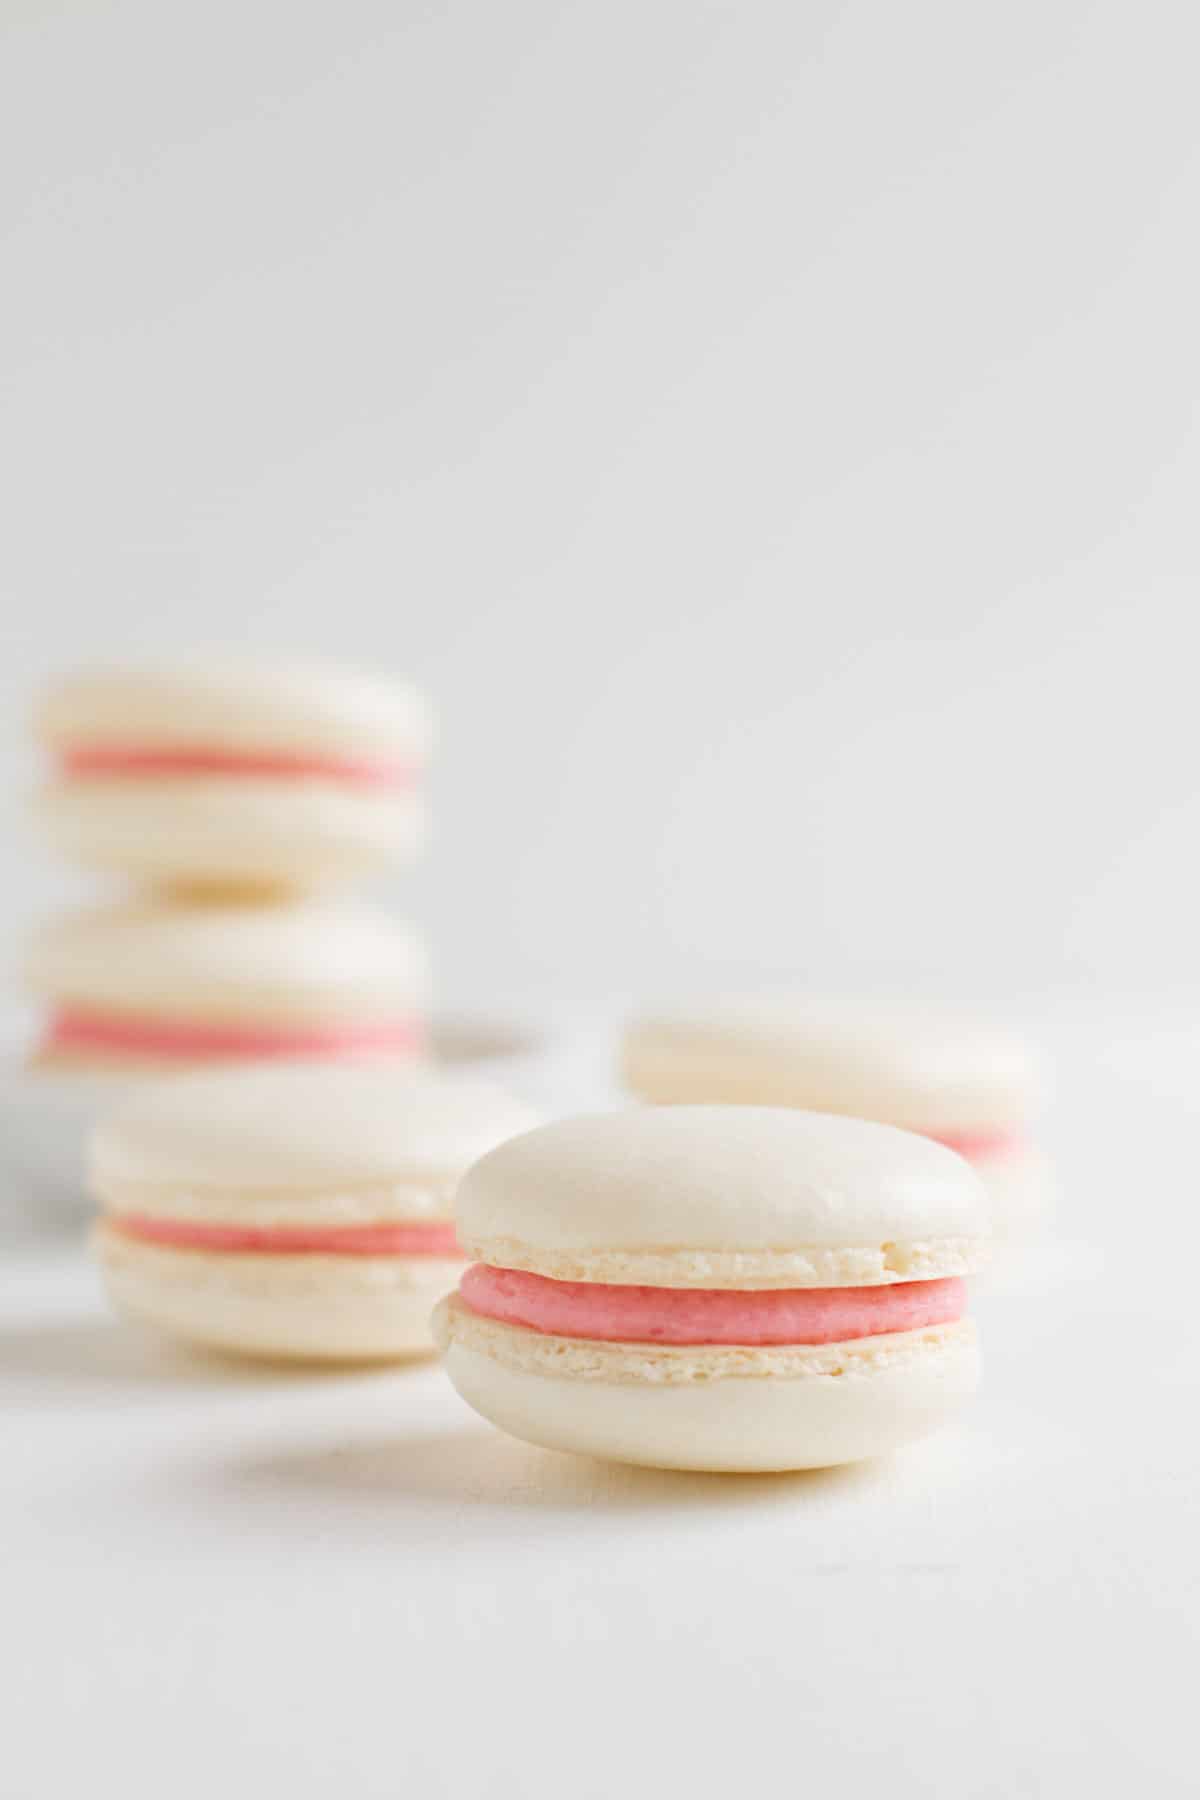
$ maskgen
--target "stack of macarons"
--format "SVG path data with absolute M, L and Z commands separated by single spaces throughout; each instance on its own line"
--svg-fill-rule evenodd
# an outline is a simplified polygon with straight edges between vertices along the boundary
M 76 862 L 135 882 L 135 897 L 59 921 L 37 936 L 28 962 L 29 983 L 49 1014 L 35 1060 L 38 1068 L 95 1072 L 176 1071 L 202 1064 L 318 1057 L 412 1059 L 422 1052 L 427 1007 L 425 957 L 420 939 L 381 910 L 343 902 L 333 890 L 413 852 L 423 831 L 422 775 L 431 740 L 430 710 L 413 689 L 380 677 L 326 667 L 206 660 L 166 667 L 102 671 L 64 679 L 44 698 L 37 731 L 54 764 L 36 809 L 51 842 Z
M 418 694 L 381 678 L 333 669 L 211 661 L 73 677 L 47 696 L 38 725 L 55 767 L 38 807 L 50 840 L 75 861 L 133 883 L 131 896 L 52 923 L 33 943 L 28 976 L 48 1015 L 35 1062 L 43 1070 L 172 1077 L 139 1088 L 93 1137 L 89 1182 L 102 1210 L 93 1240 L 107 1286 L 120 1309 L 185 1339 L 243 1354 L 340 1361 L 394 1358 L 440 1344 L 452 1383 L 484 1417 L 537 1445 L 656 1466 L 751 1471 L 834 1465 L 885 1452 L 933 1429 L 972 1392 L 978 1371 L 966 1289 L 996 1216 L 1002 1229 L 1045 1194 L 1043 1167 L 1026 1139 L 1041 1072 L 1022 1045 L 924 1017 L 869 1017 L 798 1000 L 643 1018 L 627 1033 L 623 1065 L 635 1097 L 660 1104 L 544 1125 L 502 1093 L 410 1066 L 423 1052 L 428 979 L 421 940 L 386 914 L 335 892 L 412 851 L 420 841 L 430 716 Z
M 430 709 L 412 688 L 374 676 L 321 666 L 243 662 L 239 660 L 90 673 L 61 680 L 46 696 L 37 720 L 39 737 L 54 759 L 55 771 L 38 804 L 44 828 L 61 851 L 83 864 L 163 886 L 221 893 L 305 889 L 377 870 L 418 844 L 423 826 L 422 777 L 431 739 Z

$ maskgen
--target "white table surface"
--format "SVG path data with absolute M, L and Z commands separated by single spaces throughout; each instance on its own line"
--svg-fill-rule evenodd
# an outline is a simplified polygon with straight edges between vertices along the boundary
M 103 1797 L 527 1800 L 779 1794 L 970 1800 L 1033 1795 L 1194 1796 L 1200 1789 L 1196 1735 L 1200 1361 L 1197 1295 L 1200 1028 L 1122 1033 L 1060 1029 L 1061 1094 L 1045 1133 L 1065 1183 L 1059 1233 L 1040 1260 L 979 1297 L 987 1380 L 979 1405 L 963 1425 L 882 1465 L 793 1477 L 695 1477 L 612 1468 L 524 1448 L 477 1421 L 430 1366 L 346 1376 L 239 1368 L 178 1351 L 109 1317 L 76 1239 L 31 1222 L 23 1194 L 9 1192 L 0 1351 L 4 1430 L 4 1714 L 0 1790 L 13 1800 Z

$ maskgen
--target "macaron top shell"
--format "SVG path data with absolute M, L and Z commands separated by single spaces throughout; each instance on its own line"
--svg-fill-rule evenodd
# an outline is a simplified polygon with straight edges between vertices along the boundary
M 61 680 L 46 695 L 35 719 L 39 737 L 55 749 L 116 746 L 322 753 L 418 763 L 428 755 L 432 736 L 432 715 L 425 699 L 408 684 L 341 667 L 295 662 L 255 662 L 233 657 L 197 659 L 170 665 L 88 671 Z
M 480 1154 L 536 1122 L 533 1112 L 489 1083 L 378 1064 L 343 1067 L 309 1063 L 177 1076 L 144 1086 L 95 1131 L 90 1150 L 91 1190 L 108 1203 L 136 1203 L 139 1194 L 234 1194 L 244 1199 L 287 1192 L 385 1191 L 395 1185 L 426 1183 L 435 1191 L 459 1176 Z
M 652 1099 L 759 1103 L 807 1108 L 881 1120 L 918 1131 L 968 1134 L 1009 1130 L 1026 1122 L 1041 1102 L 1047 1083 L 1045 1064 L 1030 1046 L 1001 1030 L 922 1009 L 872 1008 L 795 995 L 648 1015 L 634 1022 L 626 1033 L 623 1055 L 626 1077 L 635 1092 Z
M 887 1126 L 784 1108 L 683 1105 L 561 1120 L 507 1142 L 477 1163 L 462 1183 L 458 1200 L 459 1236 L 471 1256 L 495 1266 L 524 1269 L 559 1279 L 670 1286 L 763 1287 L 863 1285 L 964 1274 L 977 1265 L 988 1234 L 988 1207 L 983 1187 L 964 1160 L 940 1144 Z
M 386 1017 L 423 1011 L 429 983 L 426 953 L 420 937 L 384 911 L 316 899 L 293 899 L 271 905 L 138 902 L 84 910 L 43 928 L 35 937 L 26 960 L 26 982 L 32 990 L 61 1004 L 124 1015 L 205 1020 L 269 1019 L 275 1022 L 320 1022 L 343 1015 Z

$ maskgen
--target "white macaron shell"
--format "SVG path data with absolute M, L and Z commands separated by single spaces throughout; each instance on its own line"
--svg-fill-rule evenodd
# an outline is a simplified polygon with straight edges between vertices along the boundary
M 629 1027 L 623 1046 L 624 1075 L 633 1091 L 651 1102 L 785 1105 L 875 1119 L 919 1131 L 954 1133 L 1005 1131 L 1025 1124 L 1041 1102 L 1047 1081 L 1043 1060 L 1030 1046 L 1001 1030 L 919 1009 L 874 1008 L 795 996 L 647 1016 Z
M 210 657 L 170 665 L 88 671 L 63 679 L 48 692 L 36 717 L 39 735 L 52 745 L 236 749 L 423 760 L 431 746 L 432 720 L 428 702 L 410 686 L 362 671 L 305 662 L 259 662 L 239 658 Z
M 323 1219 L 339 1223 L 447 1213 L 460 1175 L 478 1156 L 536 1122 L 528 1108 L 486 1083 L 386 1064 L 343 1066 L 308 1063 L 176 1076 L 144 1086 L 94 1133 L 90 1153 L 90 1190 L 113 1210 L 139 1210 L 166 1217 L 201 1216 L 254 1224 Z
M 381 1360 L 427 1353 L 433 1348 L 429 1316 L 436 1303 L 453 1288 L 462 1267 L 458 1261 L 433 1257 L 254 1254 L 177 1250 L 149 1244 L 102 1227 L 95 1234 L 94 1248 L 107 1291 L 120 1312 L 193 1343 L 241 1355 L 338 1362 Z
M 26 961 L 26 982 L 38 994 L 59 1004 L 132 1016 L 193 1021 L 252 1021 L 262 1023 L 320 1023 L 422 1014 L 427 1003 L 429 982 L 425 945 L 411 929 L 380 910 L 313 900 L 282 900 L 276 905 L 168 904 L 151 901 L 87 910 L 53 923 L 36 935 Z
M 724 1286 L 849 1285 L 964 1272 L 963 1249 L 988 1236 L 988 1206 L 980 1182 L 962 1158 L 928 1139 L 862 1121 L 783 1108 L 678 1106 L 561 1120 L 511 1141 L 476 1164 L 461 1186 L 458 1203 L 460 1237 L 477 1259 L 565 1278 Z M 908 1255 L 910 1246 L 949 1246 L 945 1258 Z
M 519 1369 L 453 1340 L 443 1346 L 444 1367 L 461 1397 L 486 1419 L 517 1437 L 547 1448 L 651 1467 L 734 1472 L 768 1472 L 832 1466 L 886 1453 L 934 1430 L 960 1409 L 978 1385 L 978 1360 L 973 1331 L 956 1328 L 909 1356 L 900 1355 L 864 1372 L 855 1372 L 854 1345 L 845 1346 L 847 1368 L 841 1373 L 719 1380 L 673 1384 L 589 1381 Z
M 199 774 L 138 780 L 115 776 L 51 781 L 38 796 L 34 809 L 42 829 L 63 855 L 83 865 L 161 883 L 222 891 L 315 887 L 360 875 L 411 855 L 422 845 L 426 826 L 425 803 L 419 787 L 375 788 L 316 776 L 286 779 Z

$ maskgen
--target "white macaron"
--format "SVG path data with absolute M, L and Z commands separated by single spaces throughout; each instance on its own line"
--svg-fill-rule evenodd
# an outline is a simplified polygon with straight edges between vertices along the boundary
M 269 905 L 136 902 L 85 910 L 53 923 L 35 936 L 26 961 L 26 983 L 48 1007 L 48 1022 L 34 1059 L 41 1068 L 102 1073 L 161 1072 L 220 1062 L 317 1058 L 337 1061 L 379 1057 L 412 1060 L 424 1052 L 429 983 L 426 952 L 420 936 L 379 908 L 314 899 L 283 899 Z
M 206 660 L 152 668 L 101 670 L 62 680 L 47 695 L 37 716 L 38 735 L 56 760 L 56 773 L 39 798 L 40 819 L 56 845 L 78 862 L 170 885 L 236 890 L 317 885 L 383 866 L 413 848 L 423 831 L 422 776 L 430 745 L 432 720 L 426 702 L 407 685 L 374 675 L 321 666 Z
M 430 1349 L 429 1309 L 453 1285 L 463 1265 L 453 1223 L 455 1189 L 464 1170 L 480 1155 L 535 1122 L 527 1108 L 485 1083 L 379 1065 L 348 1068 L 308 1065 L 191 1075 L 146 1085 L 93 1134 L 88 1185 L 103 1210 L 93 1243 L 110 1295 L 120 1310 L 189 1341 L 247 1355 L 331 1361 L 397 1358 Z
M 515 1435 L 547 1447 L 654 1466 L 718 1470 L 783 1470 L 837 1464 L 883 1453 L 927 1433 L 955 1411 L 977 1385 L 977 1355 L 962 1278 L 977 1266 L 987 1242 L 987 1204 L 977 1178 L 961 1157 L 927 1139 L 872 1123 L 783 1109 L 686 1106 L 568 1119 L 525 1134 L 483 1158 L 466 1176 L 458 1197 L 459 1238 L 474 1263 L 434 1317 L 449 1378 L 476 1411 Z
M 1030 1128 L 1044 1100 L 1048 1080 L 1044 1058 L 1025 1041 L 999 1028 L 925 1009 L 838 1003 L 816 997 L 784 996 L 648 1014 L 628 1026 L 622 1048 L 623 1076 L 633 1094 L 655 1104 L 701 1103 L 787 1106 L 866 1118 L 934 1137 L 967 1158 L 985 1181 L 993 1198 L 995 1230 L 1008 1237 L 1022 1237 L 1048 1208 L 1053 1184 L 1046 1159 L 1031 1141 Z

